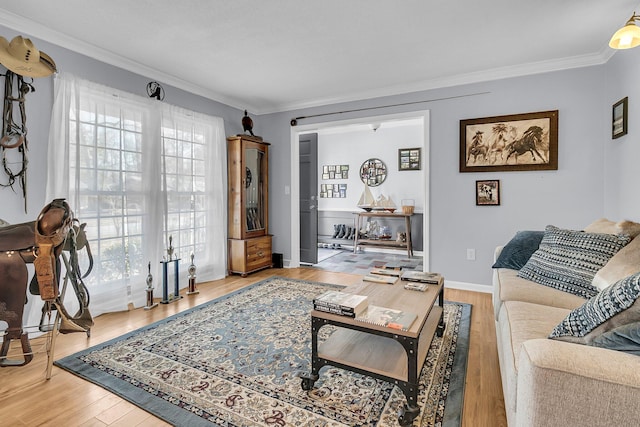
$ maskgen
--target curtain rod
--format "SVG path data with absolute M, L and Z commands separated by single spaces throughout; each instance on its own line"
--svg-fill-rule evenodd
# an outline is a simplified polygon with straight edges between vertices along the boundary
M 304 116 L 299 116 L 291 119 L 290 124 L 292 126 L 297 126 L 299 120 L 318 117 L 341 114 L 364 111 L 386 108 L 393 107 L 410 105 L 438 101 L 454 99 L 475 96 L 487 94 L 491 93 L 489 90 L 484 92 L 480 92 L 468 94 L 446 97 L 417 101 L 403 103 L 384 105 L 382 106 L 370 107 L 355 109 L 326 113 Z

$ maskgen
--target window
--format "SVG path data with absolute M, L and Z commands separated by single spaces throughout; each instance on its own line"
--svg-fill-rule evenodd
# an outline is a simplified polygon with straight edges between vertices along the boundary
M 173 237 L 173 246 L 176 252 L 184 258 L 189 258 L 190 253 L 201 253 L 205 250 L 206 240 L 206 211 L 207 207 L 205 193 L 201 190 L 206 188 L 206 169 L 204 152 L 206 152 L 205 135 L 201 125 L 187 122 L 184 117 L 180 124 L 171 127 L 165 122 L 162 129 L 164 174 L 163 189 L 167 195 L 168 206 L 165 233 Z
M 91 293 L 92 314 L 127 309 L 127 304 L 144 305 L 146 278 L 150 267 L 156 289 L 160 289 L 162 280 L 160 262 L 166 254 L 170 235 L 175 254 L 181 259 L 181 287 L 186 286 L 186 270 L 194 253 L 198 282 L 224 277 L 226 269 L 226 211 L 224 207 L 224 195 L 226 191 L 226 146 L 222 119 L 193 112 L 122 92 L 62 73 L 56 76 L 54 106 L 49 145 L 49 177 L 47 185 L 47 199 L 66 197 L 80 223 L 87 223 L 86 231 L 94 258 L 94 270 L 85 281 Z M 58 176 L 61 170 L 70 172 L 65 176 Z

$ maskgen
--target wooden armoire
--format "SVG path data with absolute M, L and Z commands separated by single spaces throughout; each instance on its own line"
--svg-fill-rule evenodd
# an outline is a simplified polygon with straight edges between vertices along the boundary
M 272 266 L 272 237 L 268 232 L 268 148 L 270 144 L 257 137 L 245 135 L 227 137 L 228 154 L 228 274 L 238 273 L 244 276 L 255 271 Z

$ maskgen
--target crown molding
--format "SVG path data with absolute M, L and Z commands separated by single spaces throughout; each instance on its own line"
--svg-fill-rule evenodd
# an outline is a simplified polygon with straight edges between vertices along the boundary
M 19 15 L 0 9 L 0 25 L 42 40 L 88 57 L 145 77 L 157 80 L 163 83 L 235 108 L 256 110 L 255 106 L 250 106 L 236 98 L 228 97 L 210 89 L 197 85 L 143 64 L 94 45 L 51 29 L 43 25 Z
M 107 50 L 51 29 L 41 24 L 16 14 L 0 9 L 0 25 L 32 36 L 94 59 L 139 75 L 157 80 L 174 87 L 212 100 L 240 110 L 248 109 L 259 115 L 277 113 L 336 104 L 411 93 L 503 79 L 604 64 L 616 53 L 606 45 L 598 53 L 517 65 L 441 78 L 427 80 L 408 84 L 388 86 L 368 91 L 355 92 L 345 96 L 329 97 L 297 102 L 266 105 L 254 105 L 248 100 L 231 97 L 145 65 Z
M 545 73 L 605 64 L 616 52 L 607 47 L 595 54 L 585 55 L 563 58 L 557 60 L 543 61 L 498 68 L 471 73 L 457 75 L 439 79 L 432 79 L 404 85 L 390 86 L 369 91 L 354 93 L 347 96 L 323 98 L 295 103 L 283 104 L 270 111 L 263 111 L 259 114 L 275 113 L 323 106 L 347 102 L 359 101 L 367 99 L 378 98 L 411 93 L 492 81 L 504 79 Z

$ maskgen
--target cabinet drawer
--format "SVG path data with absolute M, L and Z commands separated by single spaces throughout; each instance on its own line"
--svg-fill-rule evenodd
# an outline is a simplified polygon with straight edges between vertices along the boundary
M 259 238 L 248 240 L 246 253 L 247 267 L 250 270 L 263 266 L 270 265 L 272 261 L 271 256 L 271 236 L 266 236 L 266 238 Z
M 241 240 L 229 239 L 229 271 L 245 275 L 248 273 L 264 268 L 272 266 L 272 236 L 267 235 L 251 239 Z

